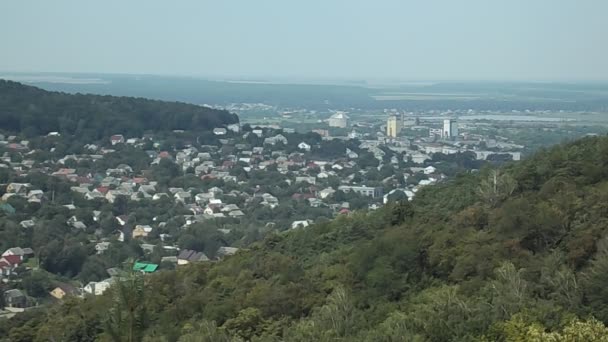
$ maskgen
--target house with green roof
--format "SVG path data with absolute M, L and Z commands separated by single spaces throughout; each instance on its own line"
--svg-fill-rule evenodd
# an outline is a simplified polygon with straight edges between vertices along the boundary
M 152 273 L 156 271 L 159 266 L 160 265 L 150 263 L 136 262 L 133 266 L 133 271 L 139 271 L 145 273 Z

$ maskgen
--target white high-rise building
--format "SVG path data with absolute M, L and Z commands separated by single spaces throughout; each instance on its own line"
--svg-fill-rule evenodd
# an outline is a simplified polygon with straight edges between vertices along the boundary
M 387 121 L 386 132 L 387 130 L 386 135 L 393 138 L 397 137 L 401 131 L 402 127 L 402 120 L 400 120 L 394 115 L 390 115 Z
M 443 124 L 443 138 L 450 138 L 454 137 L 454 138 L 458 136 L 458 130 L 457 123 L 455 119 L 444 119 Z

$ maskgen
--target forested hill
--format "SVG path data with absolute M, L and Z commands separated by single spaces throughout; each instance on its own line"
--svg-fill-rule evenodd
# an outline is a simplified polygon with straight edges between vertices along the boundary
M 59 93 L 52 92 L 10 81 L 0 80 L 0 128 L 10 132 L 18 132 L 28 136 L 44 135 L 50 132 L 58 132 L 65 135 L 74 135 L 100 138 L 116 134 L 139 137 L 145 132 L 155 132 L 180 129 L 187 130 L 208 131 L 229 124 L 238 122 L 238 116 L 224 111 L 183 103 L 158 101 L 138 98 Z
M 413 202 L 387 205 L 379 211 L 340 217 L 330 222 L 267 237 L 264 241 L 220 262 L 191 265 L 145 277 L 134 276 L 100 297 L 71 300 L 44 310 L 33 310 L 0 324 L 0 334 L 12 341 L 92 341 L 99 338 L 111 341 L 489 341 L 606 341 L 608 315 L 608 137 L 585 139 L 540 152 L 528 160 L 497 170 L 489 169 L 455 178 L 450 182 L 421 190 Z

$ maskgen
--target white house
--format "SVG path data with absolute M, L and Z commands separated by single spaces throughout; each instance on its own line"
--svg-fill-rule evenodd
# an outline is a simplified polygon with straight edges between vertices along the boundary
M 294 229 L 302 227 L 307 227 L 310 225 L 311 221 L 309 220 L 295 220 L 297 221 L 293 221 L 291 225 L 291 229 Z
M 226 135 L 227 131 L 226 128 L 214 128 L 213 131 L 214 134 L 217 135 Z
M 432 174 L 436 172 L 436 168 L 432 166 L 427 166 L 429 167 L 424 168 L 423 172 L 427 175 Z
M 240 131 L 240 125 L 238 124 L 231 124 L 227 126 L 227 129 L 236 133 L 239 133 Z
M 298 148 L 305 151 L 310 151 L 311 149 L 311 145 L 308 144 L 304 142 L 301 142 L 298 144 Z
M 110 286 L 112 282 L 112 280 L 111 279 L 107 279 L 99 282 L 89 282 L 83 289 L 85 293 L 91 294 L 97 296 L 102 295 Z

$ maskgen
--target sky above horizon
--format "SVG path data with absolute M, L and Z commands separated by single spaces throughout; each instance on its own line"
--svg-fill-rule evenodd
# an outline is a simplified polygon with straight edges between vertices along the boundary
M 56 0 L 52 1 L 5 1 L 0 4 L 0 72 L 69 72 L 147 74 L 237 78 L 365 79 L 422 80 L 522 80 L 557 81 L 608 80 L 608 0 L 536 0 L 532 1 L 444 0 L 413 1 L 407 0 L 322 0 L 293 1 L 277 0 L 235 0 L 127 1 L 107 0 L 101 1 Z

